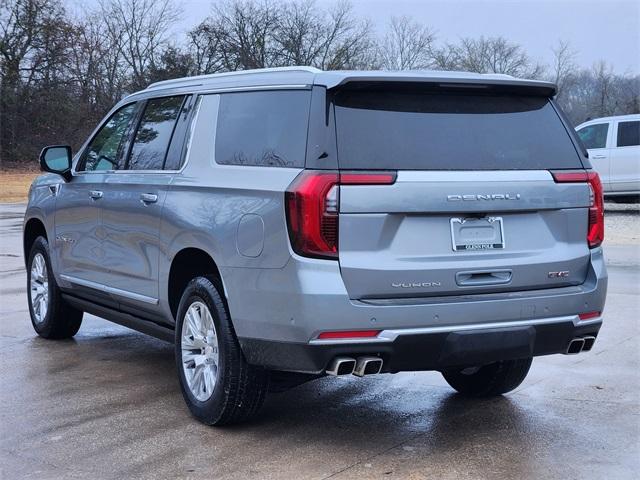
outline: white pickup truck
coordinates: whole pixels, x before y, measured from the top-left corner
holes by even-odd
[[[577,126],[575,130],[589,152],[589,158],[594,169],[600,174],[605,196],[618,201],[640,201],[640,114],[616,116],[594,119]]]

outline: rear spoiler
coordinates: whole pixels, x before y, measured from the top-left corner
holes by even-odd
[[[550,98],[556,96],[557,88],[555,84],[548,82],[533,80],[520,80],[507,75],[468,75],[443,72],[448,75],[424,74],[417,72],[400,73],[396,72],[386,74],[382,72],[355,72],[351,75],[345,72],[339,72],[335,76],[330,72],[324,72],[318,75],[322,80],[327,89],[365,89],[388,88],[392,86],[398,88],[458,91],[515,94],[519,95],[540,96]]]

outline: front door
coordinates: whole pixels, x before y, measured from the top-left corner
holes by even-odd
[[[62,280],[80,291],[93,291],[102,293],[105,270],[104,262],[105,258],[103,246],[104,233],[101,225],[102,207],[104,200],[104,188],[107,172],[117,168],[121,158],[127,132],[135,112],[135,102],[120,108],[109,117],[94,136],[76,163],[71,181],[58,185],[57,192],[55,223],[55,253]]]

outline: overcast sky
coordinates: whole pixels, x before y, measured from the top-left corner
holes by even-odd
[[[430,26],[437,34],[438,42],[453,42],[461,37],[494,36],[500,35],[523,46],[530,56],[543,63],[551,61],[551,48],[560,39],[568,41],[577,52],[576,62],[583,66],[590,66],[595,62],[603,59],[610,63],[618,73],[640,73],[640,0],[404,0],[351,0],[356,16],[370,19],[381,32],[392,15],[407,15],[420,22]],[[185,31],[202,21],[211,11],[211,5],[217,0],[180,0],[183,10],[183,19],[176,31]],[[316,0],[318,6],[330,5],[335,0]],[[80,0],[68,0],[77,6]],[[92,3],[98,0],[88,0]]]

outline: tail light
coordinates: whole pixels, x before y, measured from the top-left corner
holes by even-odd
[[[594,171],[566,171],[564,172],[551,172],[556,183],[589,183],[591,201],[590,201],[587,237],[588,244],[591,249],[600,246],[604,239],[604,211],[603,188],[598,173]]]
[[[292,247],[295,252],[302,256],[319,258],[334,259],[338,258],[338,241],[339,185],[389,185],[394,183],[396,178],[395,172],[346,172],[305,170],[294,180],[285,193],[285,204],[289,234]]]

